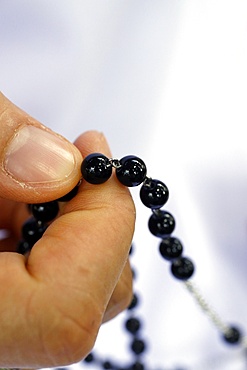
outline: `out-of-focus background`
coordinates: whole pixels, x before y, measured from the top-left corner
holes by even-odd
[[[176,234],[183,242],[186,254],[196,262],[195,281],[212,305],[226,321],[236,324],[247,331],[247,274],[246,270],[247,252],[247,147],[246,142],[247,104],[247,3],[243,0],[117,0],[35,0],[0,0],[0,88],[6,96],[41,122],[73,141],[84,130],[95,129],[105,132],[116,159],[128,154],[136,154],[146,162],[149,176],[163,180],[171,190],[166,209],[175,215],[177,223]],[[224,344],[213,326],[199,309],[180,283],[171,276],[168,263],[161,259],[158,252],[158,240],[149,233],[146,225],[151,211],[143,207],[138,197],[138,189],[133,189],[137,210],[137,221],[134,242],[133,266],[137,272],[136,289],[142,297],[139,313],[144,322],[143,334],[149,344],[145,359],[150,369],[176,370],[247,370],[247,356],[243,351]],[[102,326],[95,348],[103,358],[118,358],[124,362],[128,358],[127,339],[122,326],[123,314],[109,323]]]

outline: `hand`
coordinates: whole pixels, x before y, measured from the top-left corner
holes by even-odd
[[[0,218],[0,228],[8,231],[8,237],[0,241],[0,294],[1,298],[0,313],[0,367],[10,368],[27,367],[33,368],[62,366],[77,362],[87,355],[93,347],[100,325],[115,316],[130,303],[132,296],[131,272],[128,261],[128,254],[134,230],[135,212],[133,202],[128,190],[119,183],[114,176],[103,185],[91,185],[83,181],[76,197],[62,206],[59,215],[46,231],[42,238],[36,243],[27,258],[14,252],[20,235],[21,225],[28,216],[27,208],[24,203],[37,203],[56,199],[70,191],[77,183],[80,177],[80,166],[83,156],[93,152],[100,152],[110,157],[109,149],[103,135],[96,132],[88,132],[80,136],[73,145],[61,137],[46,128],[15,106],[0,94],[0,141],[1,145],[0,198],[1,213]]]

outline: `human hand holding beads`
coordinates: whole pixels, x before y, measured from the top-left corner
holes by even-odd
[[[93,345],[100,324],[117,314],[127,303],[128,292],[130,292],[131,275],[127,259],[129,244],[133,234],[134,208],[126,188],[142,184],[140,195],[143,204],[153,210],[148,224],[151,234],[162,239],[160,246],[160,253],[163,258],[171,262],[171,271],[174,277],[185,282],[185,286],[218,329],[227,343],[240,345],[245,342],[238,327],[226,325],[201,296],[194,284],[188,281],[194,272],[194,264],[188,257],[182,257],[183,247],[178,239],[170,236],[175,227],[175,220],[170,213],[161,209],[168,199],[168,190],[163,182],[146,177],[146,166],[140,158],[133,156],[127,156],[119,160],[109,158],[107,146],[102,135],[92,132],[83,135],[75,143],[82,152],[84,158],[81,168],[84,180],[80,187],[73,188],[65,197],[59,198],[60,202],[70,201],[59,209],[57,201],[35,204],[30,207],[34,219],[25,223],[22,228],[23,241],[18,248],[18,252],[27,255],[26,269],[39,284],[39,291],[26,296],[28,310],[23,310],[23,294],[19,295],[22,315],[35,331],[30,335],[30,326],[27,331],[30,340],[34,339],[29,350],[35,349],[31,357],[24,352],[20,353],[27,337],[25,333],[17,338],[22,340],[16,349],[12,337],[15,333],[12,325],[3,328],[3,338],[7,331],[6,339],[8,351],[2,366],[30,366],[37,367],[61,365],[74,362],[84,356]],[[136,328],[134,332],[131,324],[137,325],[133,318],[126,321],[132,323],[125,327],[134,337],[131,349],[137,357],[128,369],[142,369],[146,367],[139,360],[146,347],[144,341],[136,336]],[[77,250],[78,238],[81,234],[88,249],[84,251],[85,258],[80,266],[71,252],[77,252],[81,258],[81,250]],[[6,287],[8,301],[7,305],[3,301],[3,311],[8,319],[18,310],[18,306],[6,308],[13,297]],[[92,362],[104,368],[110,368],[110,362],[105,362],[89,353],[84,362]],[[121,220],[127,221],[124,225],[119,240],[119,214],[110,220],[108,216],[114,216],[114,207],[121,211]],[[119,259],[119,251],[113,244],[113,240],[123,241]],[[106,234],[112,244],[101,244],[101,237]],[[21,287],[25,289],[29,286],[17,284],[13,277],[11,288]],[[80,328],[84,336],[76,336],[72,328]],[[73,216],[83,216],[80,220],[87,222],[79,225]],[[81,312],[85,308],[82,322],[75,313]],[[129,240],[126,248],[126,237],[121,239],[128,230]],[[11,351],[15,355],[10,359],[6,357]],[[70,244],[70,250],[66,249],[63,242]],[[95,223],[92,215],[100,216]],[[116,177],[111,175],[114,167],[116,171]],[[127,209],[121,209],[121,199],[124,205]],[[37,317],[43,319],[42,323],[36,321]],[[77,285],[83,275],[82,285]],[[45,307],[42,314],[37,310]],[[97,254],[93,248],[96,241]],[[101,220],[106,215],[107,223]],[[114,228],[109,235],[109,226]],[[71,240],[76,241],[76,245],[71,245]],[[60,257],[59,250],[66,254]],[[65,336],[56,337],[56,334],[65,334]],[[26,312],[31,313],[31,319],[27,316]],[[119,363],[112,366],[119,369]],[[92,241],[86,236],[93,235]],[[116,200],[113,207],[110,202]],[[55,312],[59,316],[50,316]],[[15,322],[20,323],[15,315]],[[97,190],[96,183],[101,185]],[[73,261],[73,265],[65,264]],[[48,303],[40,299],[48,299]],[[129,197],[126,204],[125,196]],[[41,341],[37,334],[42,335]],[[60,292],[63,288],[63,298]],[[81,291],[81,286],[86,289]],[[50,224],[54,217],[55,221]],[[16,211],[14,215],[17,220]],[[103,184],[108,180],[107,185]],[[18,274],[23,278],[17,269]],[[79,295],[74,294],[79,291]]]
[[[90,152],[100,151],[109,156],[109,148],[102,134],[94,132],[87,133],[79,137],[73,146],[66,141],[67,149],[74,153],[75,174],[70,173],[63,181],[45,181],[37,183],[28,182],[28,186],[23,186],[24,179],[15,180],[11,174],[6,172],[6,162],[3,155],[9,154],[8,145],[12,143],[12,137],[17,138],[20,129],[25,131],[25,126],[39,128],[38,123],[10,103],[2,95],[0,105],[2,111],[0,125],[2,145],[1,185],[0,190],[2,211],[0,216],[1,228],[7,230],[9,237],[0,241],[1,252],[0,259],[0,285],[1,299],[0,316],[1,320],[0,343],[0,367],[5,368],[35,368],[60,366],[75,362],[86,356],[93,346],[99,327],[103,322],[112,318],[130,303],[132,296],[132,276],[128,261],[128,255],[134,230],[135,210],[129,191],[113,177],[106,186],[96,187],[85,182],[80,185],[77,195],[69,202],[63,202],[55,219],[45,231],[41,239],[35,243],[30,253],[25,256],[14,252],[23,222],[30,216],[25,203],[47,202],[60,197],[72,189],[81,176],[80,165],[83,157]],[[47,132],[51,142],[50,131],[42,126],[40,130]],[[64,140],[54,134],[56,140]]]

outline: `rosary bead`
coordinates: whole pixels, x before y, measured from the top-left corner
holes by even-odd
[[[16,252],[20,254],[24,255],[30,251],[32,247],[30,245],[27,241],[21,240],[18,244]]]
[[[241,331],[237,328],[232,326],[233,327],[230,327],[228,331],[223,335],[224,340],[228,343],[231,344],[237,344],[241,341],[242,337]]]
[[[183,251],[183,247],[179,239],[172,237],[168,237],[164,239],[163,239],[161,243],[160,242],[159,250],[162,257],[167,260],[171,260],[180,257]]]
[[[31,247],[41,238],[45,231],[47,227],[47,226],[40,222],[37,222],[35,219],[31,218],[24,223],[22,227],[22,235],[24,240],[29,243],[30,247]]]
[[[154,235],[158,237],[164,238],[169,235],[174,231],[175,227],[175,220],[173,216],[169,213],[165,211],[159,211],[156,215],[155,213],[150,217],[148,225],[150,232]]]
[[[81,167],[81,171],[84,179],[88,182],[92,184],[101,184],[105,182],[111,177],[112,171],[112,166],[108,158],[102,154],[98,153],[94,153],[89,155],[83,160]]]
[[[59,206],[57,201],[51,201],[51,202],[36,204],[32,204],[31,207],[31,211],[35,219],[38,221],[44,222],[48,222],[54,219],[58,214],[59,210]]]
[[[130,318],[126,321],[125,326],[127,330],[128,331],[132,334],[136,334],[139,330],[141,328],[141,324],[140,320],[137,319],[132,317],[133,318]]]
[[[132,343],[131,346],[132,351],[137,355],[139,355],[145,351],[146,347],[145,342],[143,340],[135,338]]]
[[[145,163],[139,158],[135,156],[131,155],[129,156],[123,157],[120,161],[120,167],[116,169],[116,175],[119,181],[124,185],[128,187],[132,187],[140,185],[144,180],[146,176],[146,172],[147,172]]]
[[[94,357],[93,353],[89,353],[85,358],[84,360],[86,363],[90,363],[94,361],[95,360]]]
[[[111,362],[109,361],[104,361],[102,365],[102,368],[106,370],[114,369],[113,368],[113,366]]]
[[[130,366],[130,370],[144,370],[145,368],[145,367],[141,362],[137,361]]]
[[[189,259],[185,257],[180,257],[173,261],[171,265],[171,271],[174,277],[175,277],[180,280],[186,280],[190,278],[193,275],[194,271],[194,266],[193,262]]]
[[[167,201],[169,197],[169,191],[166,185],[162,182],[158,180],[150,179],[145,182],[142,186],[140,190],[140,197],[142,202],[146,207],[154,209],[158,209],[162,207]]]

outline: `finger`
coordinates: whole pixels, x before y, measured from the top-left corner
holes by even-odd
[[[114,290],[107,307],[106,312],[105,312],[103,321],[106,322],[112,319],[120,313],[129,306],[133,297],[132,284],[132,272],[130,266],[129,259],[126,264],[118,282]]]
[[[80,178],[80,164],[82,159],[79,151],[70,143],[65,139],[47,128],[18,108],[7,99],[4,95],[0,93],[0,196],[6,198],[18,201],[33,202],[40,202],[47,201],[58,198],[71,190],[78,182]]]
[[[63,214],[51,224],[39,242],[34,246],[26,263],[23,257],[14,253],[1,253],[0,258],[0,291],[2,299],[0,310],[1,323],[0,340],[0,364],[5,367],[51,367],[60,366],[76,362],[83,358],[92,348],[107,307],[127,261],[134,229],[135,212],[133,202],[128,190],[124,187],[113,176],[107,183],[97,186],[83,182],[77,196],[64,207]],[[101,134],[91,132],[81,136],[76,143],[83,156],[90,152],[101,152],[108,155],[109,151],[106,141]],[[84,142],[86,150],[83,152]],[[15,349],[18,342],[18,351]]]

